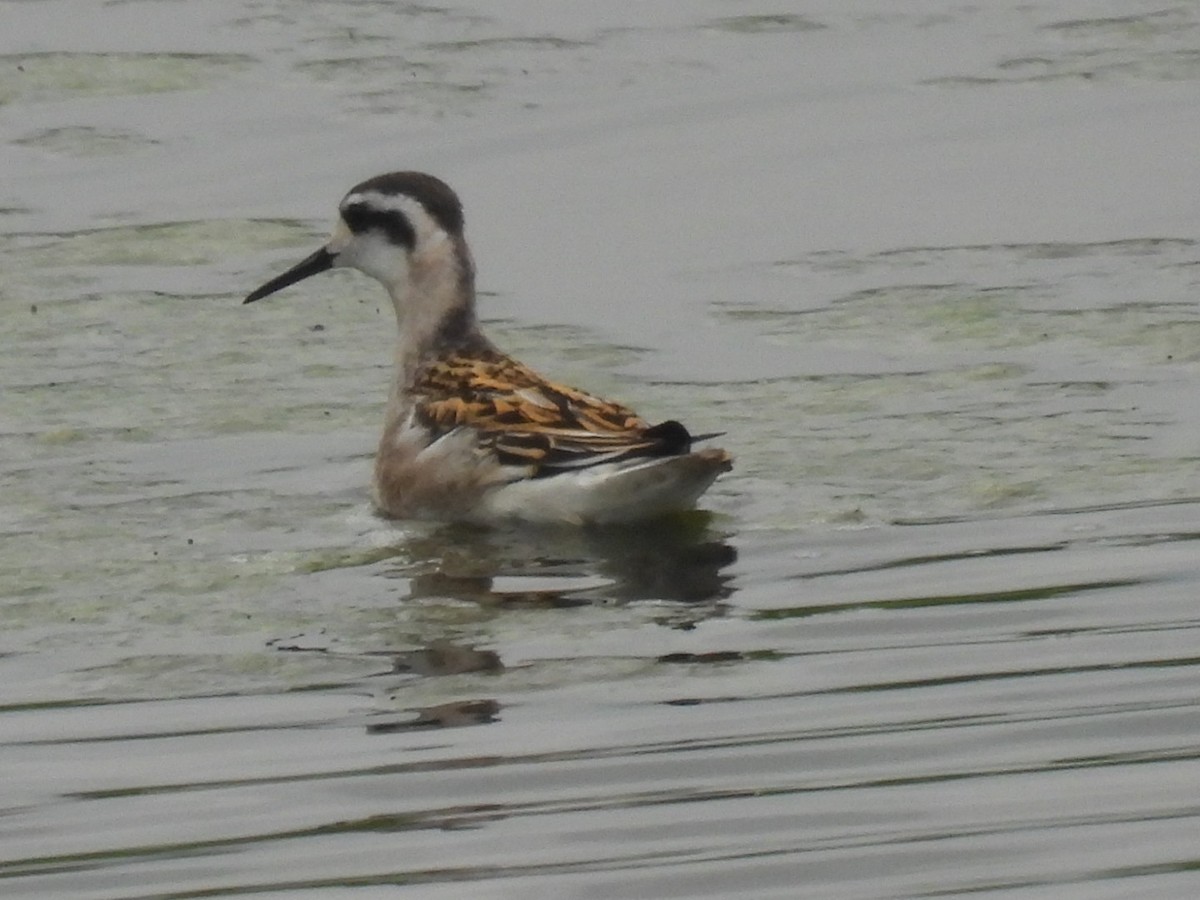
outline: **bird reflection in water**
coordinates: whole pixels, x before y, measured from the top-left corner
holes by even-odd
[[[410,579],[409,599],[453,599],[491,607],[550,608],[643,601],[674,603],[690,608],[690,622],[724,614],[726,600],[733,592],[732,576],[727,570],[736,560],[736,550],[719,534],[710,529],[710,514],[696,510],[659,520],[604,528],[556,530],[540,529],[483,530],[450,525],[406,544],[401,554],[409,561],[393,566],[389,574]]]
[[[477,699],[473,700],[450,702],[416,710],[414,717],[405,720],[381,722],[368,725],[366,729],[367,734],[391,734],[408,731],[486,724],[496,721],[501,705],[493,699]]]
[[[738,555],[725,536],[713,531],[708,513],[694,512],[661,520],[609,528],[550,530],[526,528],[494,530],[448,525],[409,539],[398,547],[381,574],[405,581],[404,603],[444,609],[444,604],[467,604],[493,615],[509,610],[563,609],[597,605],[610,607],[643,601],[656,603],[655,621],[668,628],[691,629],[703,620],[723,616],[735,587],[729,570]],[[441,636],[411,650],[376,652],[392,661],[390,670],[377,675],[383,678],[424,679],[452,676],[497,676],[506,670],[496,650],[473,647],[456,628],[454,640]],[[402,719],[387,718],[368,727],[369,733],[380,734],[491,723],[499,719],[501,707],[497,700],[475,698],[410,709]],[[403,685],[388,691],[393,701],[411,694]]]

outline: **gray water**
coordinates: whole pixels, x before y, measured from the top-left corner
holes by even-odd
[[[1188,898],[1200,893],[1200,604],[1200,312],[1200,116],[1200,11],[1193,4],[868,2],[422,5],[231,0],[203,3],[0,2],[0,622],[0,897],[453,897]],[[489,332],[505,349],[555,377],[723,437],[738,462],[693,516],[651,527],[594,532],[481,531],[387,522],[371,513],[366,492],[394,325],[377,284],[337,272],[242,309],[244,293],[317,246],[346,187],[400,167],[432,170],[464,196]]]

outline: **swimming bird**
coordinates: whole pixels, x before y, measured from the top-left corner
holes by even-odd
[[[731,454],[719,448],[692,450],[692,443],[718,435],[693,436],[673,419],[652,425],[625,406],[550,381],[502,352],[482,332],[476,314],[475,267],[465,238],[463,208],[455,192],[438,177],[409,170],[381,175],[356,185],[342,198],[331,239],[313,254],[247,295],[248,304],[333,267],[352,267],[380,281],[391,298],[399,327],[394,376],[374,468],[373,498],[378,511],[389,517],[495,523],[506,520],[580,524],[628,522],[689,508],[720,474],[733,468]]]

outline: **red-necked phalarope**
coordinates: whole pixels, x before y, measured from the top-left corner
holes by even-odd
[[[585,524],[637,520],[687,508],[732,464],[730,453],[720,449],[691,450],[694,439],[678,421],[650,425],[627,407],[551,382],[499,351],[481,332],[475,312],[474,265],[464,235],[463,209],[453,189],[433,176],[413,171],[377,176],[354,187],[341,201],[335,231],[326,246],[245,297],[248,304],[331,267],[353,267],[380,281],[390,294],[399,324],[396,371],[374,469],[374,500],[381,513],[393,517],[493,522],[508,519]]]

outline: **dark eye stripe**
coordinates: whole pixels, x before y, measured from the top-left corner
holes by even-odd
[[[373,230],[381,231],[391,243],[411,250],[415,244],[415,232],[411,223],[403,213],[397,210],[380,210],[363,203],[354,203],[342,209],[342,217],[352,232],[358,234]]]
[[[376,194],[386,198],[407,197],[419,203],[444,231],[453,236],[461,236],[463,232],[463,214],[460,201],[451,188],[439,179],[424,173],[410,171],[390,173],[367,180],[353,188],[347,196]]]

